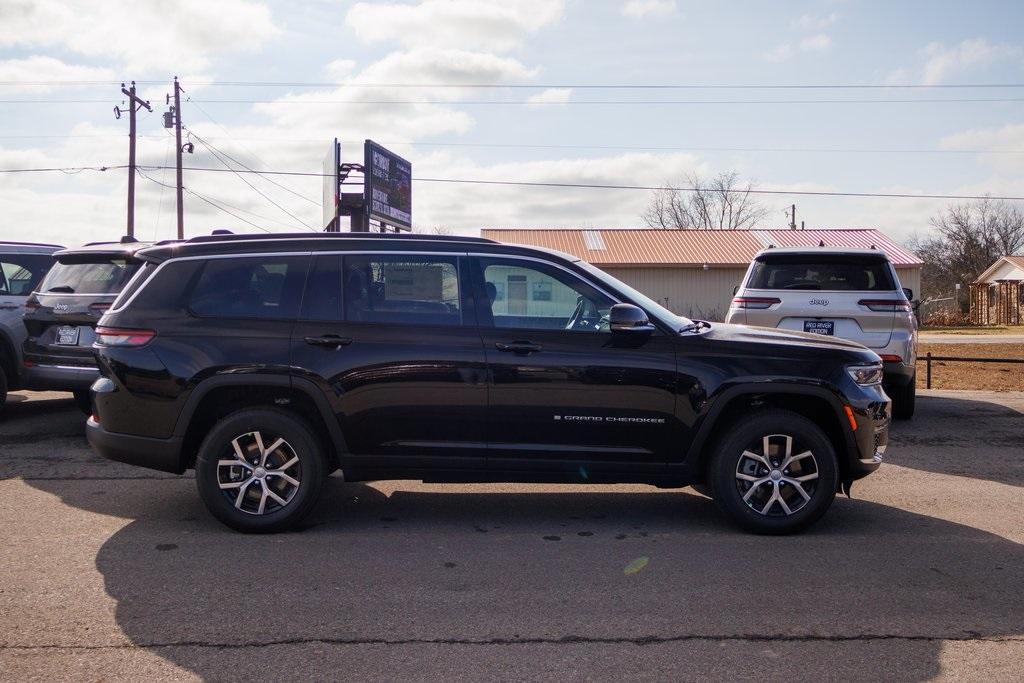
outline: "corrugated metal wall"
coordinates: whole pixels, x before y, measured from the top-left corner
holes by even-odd
[[[741,281],[747,268],[712,268],[706,271],[701,268],[668,268],[604,267],[607,272],[662,304],[677,314],[712,320],[721,320],[726,314],[733,295],[733,290]],[[915,298],[920,296],[920,267],[902,267],[896,269],[903,286],[912,288]]]
[[[722,320],[727,312],[733,295],[733,289],[740,283],[746,268],[711,268],[706,271],[701,268],[627,268],[605,267],[606,271],[660,303],[677,314],[705,319]]]

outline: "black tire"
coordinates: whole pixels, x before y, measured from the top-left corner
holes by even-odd
[[[759,411],[728,426],[728,435],[718,442],[709,464],[708,479],[716,502],[726,515],[742,528],[758,534],[788,534],[804,530],[822,517],[834,500],[838,483],[838,465],[834,448],[825,433],[815,424],[801,415],[781,409]],[[769,439],[769,467],[745,454],[763,455],[763,439],[767,436],[775,436]],[[781,466],[787,444],[793,457],[809,451],[812,457],[795,458],[785,470]],[[741,480],[740,475],[756,479],[762,483]],[[775,500],[776,492],[782,496],[782,503]],[[806,498],[798,494],[798,488],[808,494]],[[750,491],[749,503],[743,498]]]
[[[3,412],[7,397],[9,384],[6,373],[3,367],[2,360],[0,358],[0,413]]]
[[[80,411],[87,415],[91,415],[92,409],[90,392],[87,388],[83,390],[77,390],[73,392],[74,401]]]
[[[895,419],[902,420],[907,420],[912,418],[915,412],[916,394],[916,372],[907,384],[901,387],[893,387],[887,392],[892,400],[892,414]]]
[[[699,494],[709,498],[713,498],[713,493],[711,488],[708,483],[701,482],[703,483],[698,483],[690,484],[690,487]]]
[[[272,533],[288,530],[300,522],[316,504],[325,475],[325,456],[321,443],[308,423],[293,413],[272,408],[253,408],[233,413],[215,424],[200,447],[195,466],[196,480],[200,496],[210,512],[228,527],[245,533]],[[237,439],[241,452],[251,461],[248,467],[219,464],[219,461],[237,460],[233,443]],[[258,449],[255,435],[258,431],[264,446],[267,467],[257,467]],[[284,444],[273,451],[269,450],[278,439],[284,439]],[[272,491],[286,504],[280,505],[266,491]],[[294,458],[298,463],[284,469],[273,469],[285,465]],[[222,482],[233,487],[221,489]],[[297,487],[285,480],[298,481]],[[261,469],[265,476],[259,477]]]

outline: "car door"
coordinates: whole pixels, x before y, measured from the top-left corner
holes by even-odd
[[[331,403],[349,450],[349,466],[384,471],[483,469],[485,452],[484,422],[487,392],[485,358],[465,277],[465,259],[457,254],[401,253],[351,253],[317,255],[308,281],[301,316],[293,332],[291,359],[295,371],[319,384]]]
[[[661,331],[639,336],[609,332],[608,311],[617,300],[574,272],[557,264],[527,257],[498,257],[481,255],[474,258],[474,271],[480,293],[480,325],[491,381],[488,414],[488,468],[493,472],[521,470],[564,470],[586,476],[624,472],[659,471],[669,456],[675,423],[675,354],[673,342]]]

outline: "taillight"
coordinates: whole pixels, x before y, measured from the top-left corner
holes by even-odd
[[[96,327],[96,343],[104,346],[121,347],[127,347],[140,346],[147,343],[156,336],[156,332],[152,330],[116,328],[108,327]]]
[[[912,310],[910,302],[904,299],[863,299],[858,301],[858,305],[867,307],[869,310],[877,312],[908,312]]]
[[[773,305],[781,303],[781,299],[769,297],[735,297],[732,302],[734,307],[744,309],[768,309]]]
[[[111,302],[96,302],[98,303],[93,303],[88,306],[88,310],[92,313],[100,315],[106,311],[111,307]]]

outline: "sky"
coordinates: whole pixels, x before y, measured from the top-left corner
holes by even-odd
[[[91,0],[0,0],[0,169],[104,167],[128,163],[127,114],[116,120],[114,107],[126,108],[119,83],[135,79],[154,110],[139,112],[138,164],[173,167],[175,142],[162,123],[172,76],[179,75],[185,92],[181,116],[196,151],[185,155],[185,167],[223,168],[235,160],[253,169],[317,174],[333,137],[343,140],[343,161],[361,162],[363,139],[373,138],[411,161],[414,178],[657,186],[680,181],[688,173],[735,171],[764,190],[1024,196],[1024,87],[947,87],[1024,84],[1024,3],[844,0],[710,3],[685,0],[427,0],[416,2],[201,0],[102,2]],[[649,191],[481,185],[416,180],[412,194],[415,230],[474,234],[482,227],[640,227]],[[0,238],[66,244],[118,238],[125,233],[127,170],[0,174]],[[322,228],[321,178],[185,171],[185,236],[226,228],[238,232],[311,230]],[[949,203],[945,200],[767,195],[760,200],[771,210],[761,227],[784,227],[790,203],[808,227],[875,227],[900,241],[929,232],[929,219]],[[176,233],[172,170],[147,169],[137,179],[136,232],[140,239],[168,239]],[[866,85],[872,88],[763,88],[799,85]],[[702,86],[682,88],[610,88],[622,86]]]

